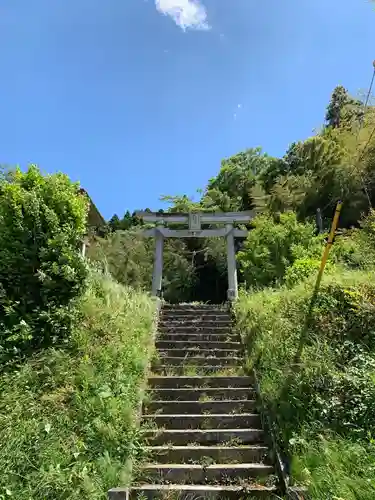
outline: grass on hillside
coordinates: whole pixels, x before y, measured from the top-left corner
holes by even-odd
[[[237,325],[247,345],[249,366],[257,366],[261,389],[267,406],[275,418],[279,441],[292,458],[291,470],[292,476],[297,483],[307,485],[313,500],[370,500],[375,499],[375,273],[339,270],[325,277],[314,312],[314,320],[305,344],[300,365],[291,371],[291,367],[303,326],[313,286],[313,279],[292,288],[267,289],[254,293],[242,293],[236,307]]]
[[[0,472],[0,499],[45,500],[106,499],[109,487],[128,484],[130,475],[130,460],[137,455],[139,449],[137,418],[145,374],[153,349],[153,337],[155,305],[147,296],[116,284],[108,277],[92,274],[88,291],[81,300],[79,310],[79,326],[64,346],[40,352],[21,364],[0,374]]]

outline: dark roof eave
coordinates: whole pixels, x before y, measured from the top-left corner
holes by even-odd
[[[89,201],[89,209],[87,221],[88,227],[99,227],[103,226],[107,223],[106,222],[102,216],[85,189],[84,188],[80,188],[81,193],[86,195]]]

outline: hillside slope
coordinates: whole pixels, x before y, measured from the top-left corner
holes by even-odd
[[[256,367],[260,378],[260,386],[269,412],[273,415],[279,442],[285,454],[291,456],[291,474],[295,482],[307,486],[313,500],[339,499],[352,500],[370,500],[375,498],[375,272],[350,271],[340,268],[325,277],[314,312],[314,319],[305,342],[300,364],[293,367],[293,360],[298,347],[313,286],[313,280],[301,283],[293,288],[265,289],[255,293],[243,292],[236,306],[238,327],[246,343],[249,367]]]
[[[92,273],[87,291],[80,301],[76,314],[80,325],[63,345],[32,354],[24,363],[5,366],[0,374],[0,440],[2,447],[0,458],[0,498],[14,498],[28,500],[69,500],[87,498],[94,500],[106,498],[106,491],[115,484],[129,482],[129,459],[137,453],[137,417],[145,373],[153,348],[153,329],[155,305],[147,296],[116,284],[108,277]]]

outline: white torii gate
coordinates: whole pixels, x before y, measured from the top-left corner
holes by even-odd
[[[244,212],[218,212],[214,213],[202,212],[197,212],[185,214],[177,213],[165,213],[137,212],[136,215],[142,218],[144,222],[153,223],[157,223],[156,227],[143,231],[143,235],[147,237],[155,237],[155,252],[152,287],[152,296],[159,296],[161,292],[163,269],[163,248],[164,238],[215,237],[225,237],[227,244],[228,293],[228,300],[235,300],[238,296],[238,289],[236,263],[234,240],[235,237],[245,237],[249,234],[247,230],[240,230],[233,227],[233,223],[247,223],[255,217],[255,213],[251,211]],[[165,224],[188,224],[188,229],[171,229],[165,226]],[[202,224],[226,225],[222,228],[210,229],[201,229]]]

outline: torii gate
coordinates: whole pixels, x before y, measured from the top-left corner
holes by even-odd
[[[238,288],[234,239],[236,237],[241,237],[245,238],[248,234],[248,230],[240,230],[233,227],[233,223],[247,223],[255,217],[255,213],[251,211],[244,212],[218,212],[214,213],[202,212],[197,212],[185,214],[177,213],[165,213],[137,212],[136,215],[142,218],[144,222],[155,223],[157,227],[143,231],[143,235],[147,237],[155,237],[155,251],[152,288],[152,296],[160,296],[162,284],[163,266],[163,248],[164,238],[215,237],[225,237],[227,244],[228,293],[228,300],[235,300],[238,296]],[[171,229],[164,226],[167,224],[188,224],[188,229]],[[201,229],[202,225],[212,224],[219,225],[223,224],[226,227],[213,229]]]

